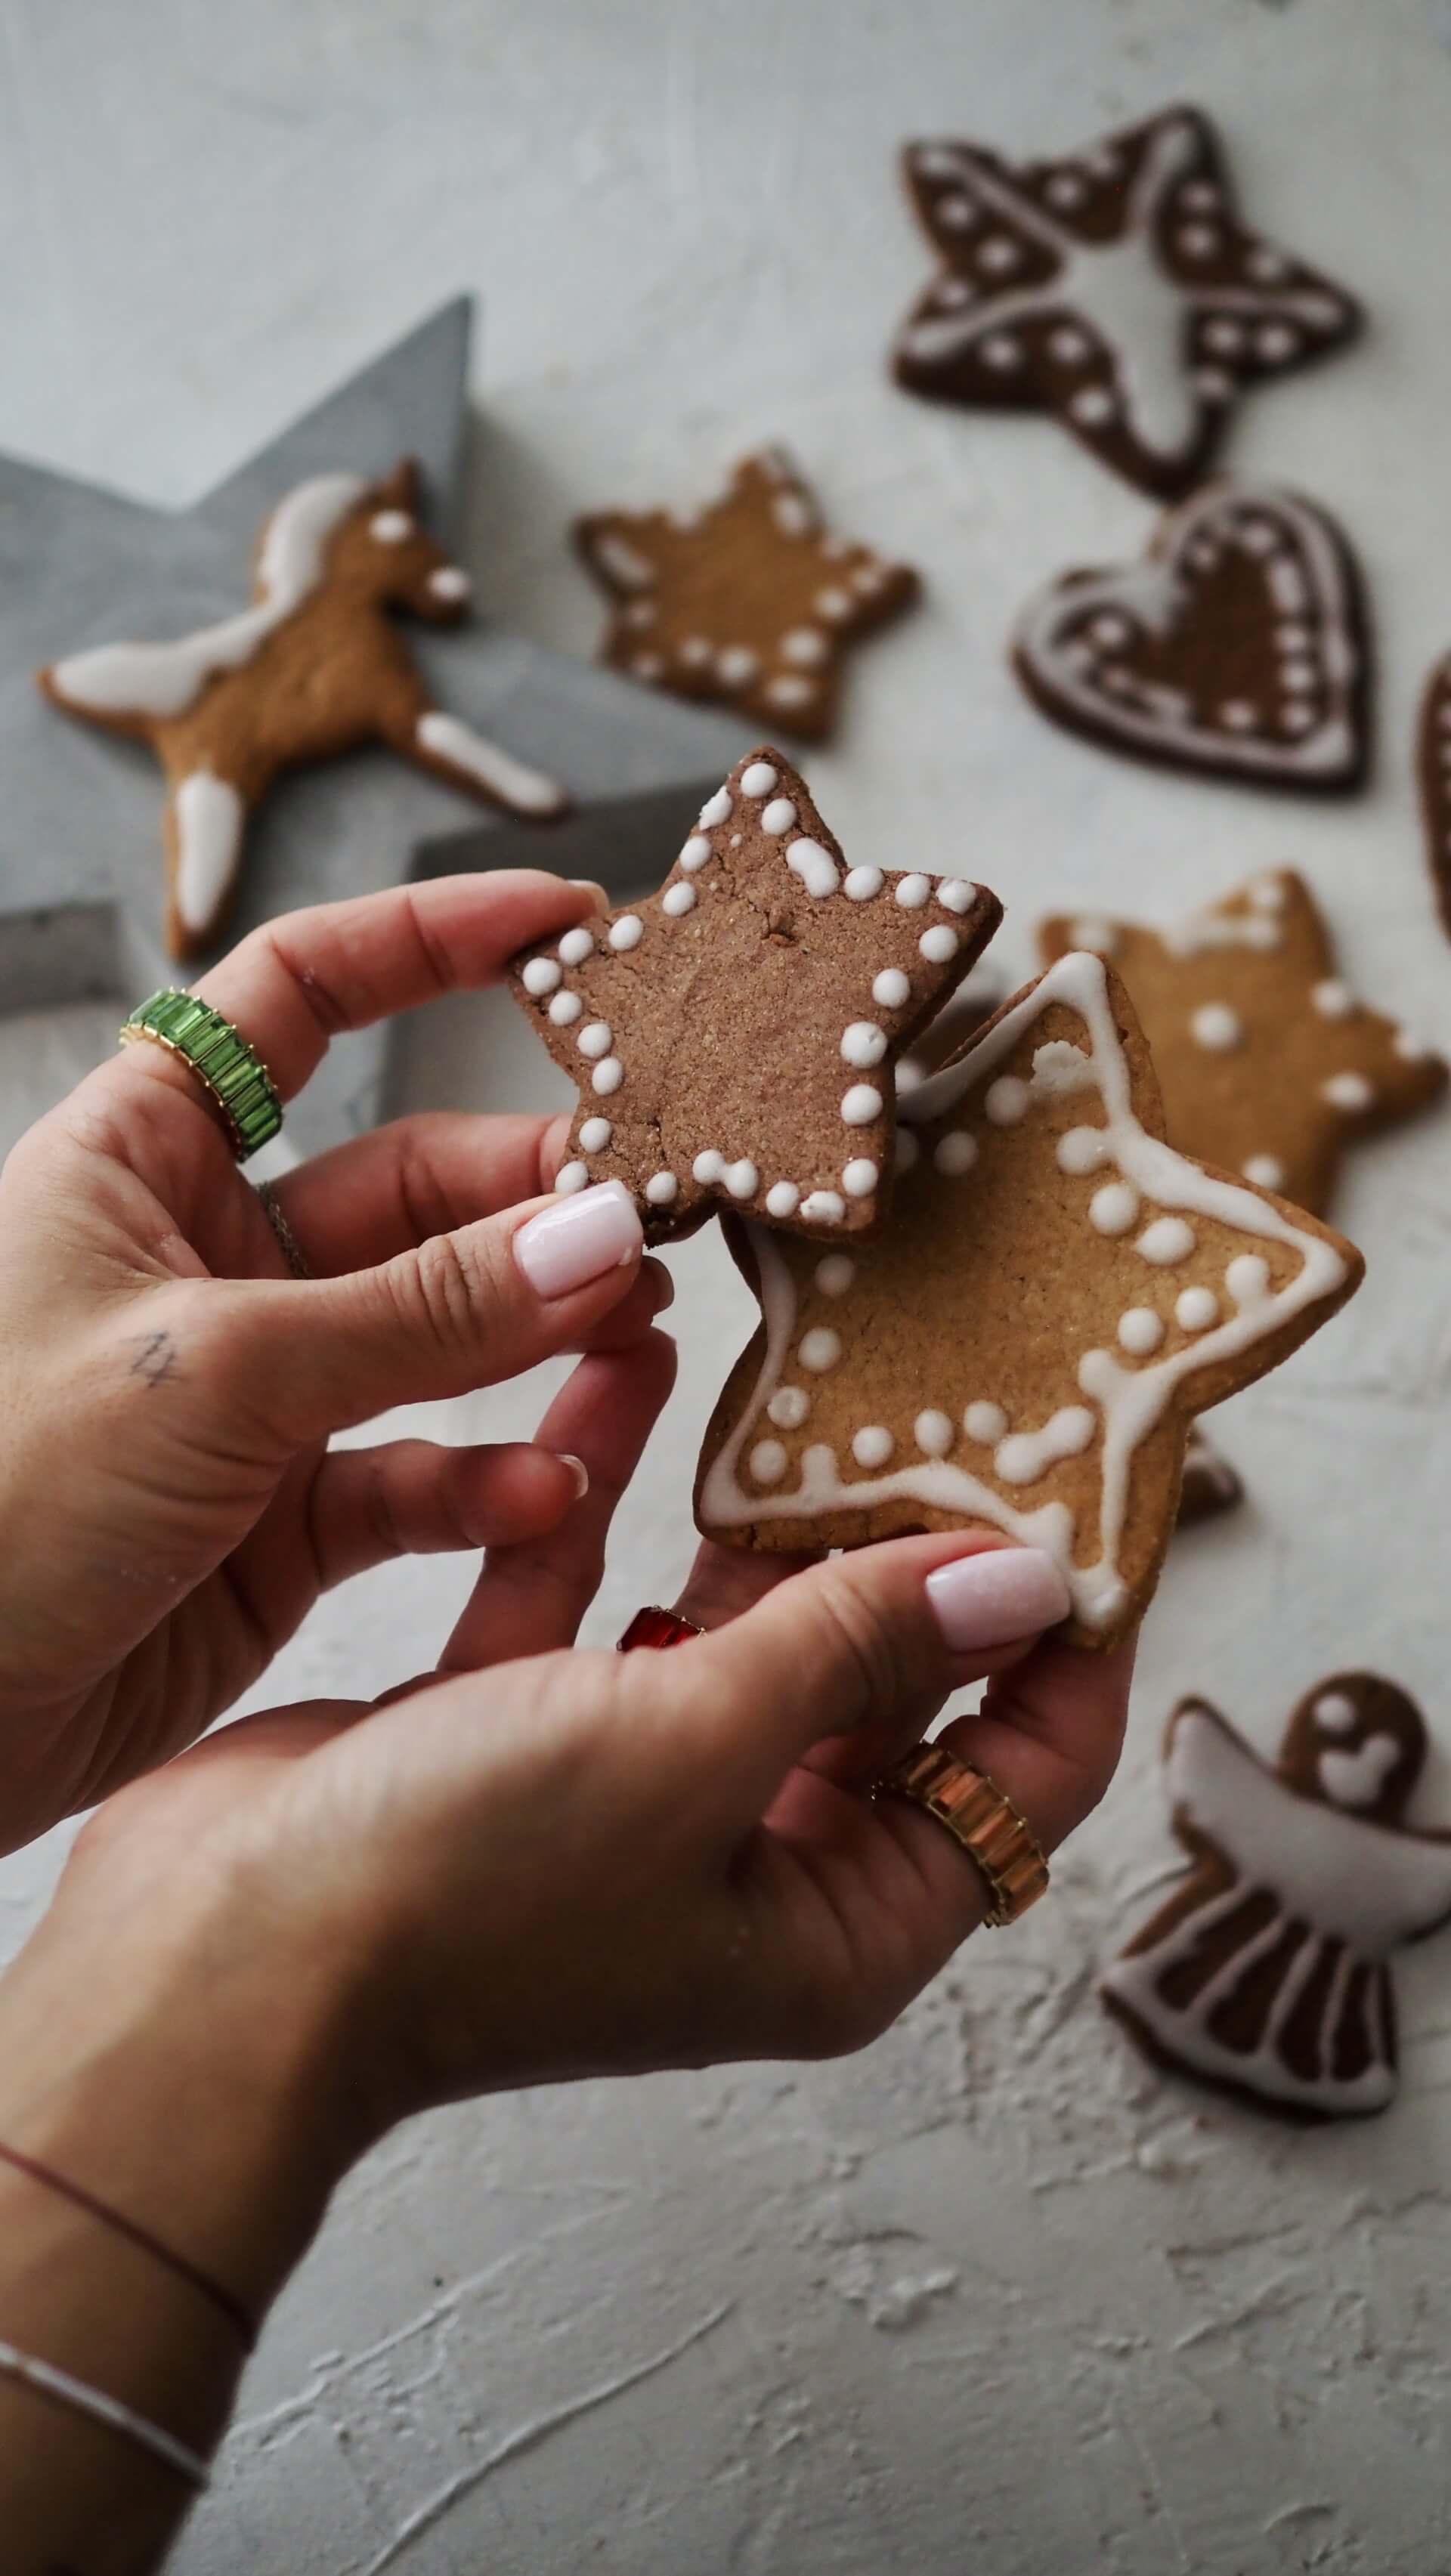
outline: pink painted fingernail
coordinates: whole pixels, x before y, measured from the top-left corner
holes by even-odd
[[[604,911],[609,908],[609,898],[604,886],[597,881],[585,879],[572,879],[568,881],[577,889],[589,892],[595,899],[595,910]]]
[[[513,1254],[530,1287],[545,1301],[555,1300],[628,1263],[638,1253],[644,1236],[632,1198],[621,1182],[613,1180],[565,1196],[526,1223],[513,1237]]]
[[[1063,1573],[1053,1559],[1039,1550],[1011,1547],[986,1551],[938,1567],[926,1578],[926,1592],[946,1645],[956,1653],[990,1649],[1037,1635],[1068,1615],[1072,1599]]]

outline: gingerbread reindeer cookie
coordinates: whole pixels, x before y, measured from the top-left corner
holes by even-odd
[[[169,642],[126,642],[81,650],[41,671],[40,687],[66,713],[151,743],[165,773],[169,948],[178,960],[193,957],[215,943],[240,869],[248,816],[282,771],[379,742],[465,792],[529,818],[555,817],[567,808],[565,792],[433,704],[388,611],[400,608],[434,625],[456,624],[466,610],[469,580],[419,525],[416,469],[407,460],[373,486],[355,474],[324,474],[298,486],[274,509],[261,534],[251,608]]]
[[[872,1227],[885,1201],[894,1147],[894,1064],[899,1052],[971,965],[1002,916],[996,897],[968,880],[848,864],[796,771],[770,746],[749,753],[702,811],[660,893],[522,954],[510,968],[512,991],[582,1095],[556,1188],[566,1192],[612,1177],[631,1188],[652,1241],[688,1232],[722,1203],[810,1234],[857,1234]]]
[[[1396,1947],[1430,1933],[1451,1916],[1451,1836],[1417,1831],[1403,1821],[1427,1753],[1427,1732],[1417,1707],[1397,1685],[1369,1673],[1345,1673],[1322,1682],[1295,1709],[1274,1767],[1262,1761],[1213,1707],[1197,1698],[1181,1702],[1168,1729],[1165,1764],[1174,1831],[1191,1858],[1190,1873],[1136,1935],[1101,1980],[1102,2001],[1154,2063],[1285,2113],[1313,2120],[1374,2112],[1389,2104],[1397,2088],[1396,2021],[1388,1958]]]
[[[721,496],[694,513],[609,511],[580,519],[575,537],[584,562],[614,604],[601,649],[603,658],[632,676],[686,697],[724,702],[754,720],[814,741],[826,736],[835,721],[846,647],[890,620],[918,596],[918,577],[909,567],[885,560],[867,546],[827,534],[816,499],[785,451],[772,447],[741,461]]]
[[[943,263],[898,338],[896,380],[911,391],[972,406],[1050,411],[1105,464],[1151,494],[1173,499],[1199,480],[1242,390],[1336,348],[1358,328],[1358,310],[1347,292],[1242,225],[1220,145],[1208,118],[1192,107],[1176,106],[1065,159],[1013,166],[980,145],[952,140],[912,143],[905,154],[906,178],[917,212]]]
[[[1026,692],[1050,719],[1104,749],[1241,783],[1316,793],[1359,786],[1366,766],[1366,655],[1359,582],[1345,539],[1324,514],[1293,493],[1223,480],[1207,487],[1164,519],[1139,564],[1063,574],[1040,592],[1021,614],[1013,640],[1013,666]]]
[[[770,1549],[857,1544],[920,1528],[996,1527],[1057,1557],[1073,1595],[1072,1642],[1107,1647],[1131,1630],[1151,1597],[1174,1520],[1190,1419],[1285,1358],[1355,1290],[1363,1267],[1355,1248],[1295,1208],[1206,1168],[1167,1146],[1153,1070],[1123,986],[1097,956],[1067,955],[1005,1007],[959,1057],[899,1103],[901,1161],[891,1224],[875,1242],[827,1254],[754,1227],[730,1230],[762,1306],[762,1327],[729,1378],[706,1435],[695,1491],[698,1526],[712,1539]]]
[[[1110,958],[1130,990],[1160,1080],[1169,1136],[1182,1150],[1235,1171],[1319,1214],[1328,1209],[1345,1147],[1428,1107],[1445,1089],[1448,1067],[1399,1024],[1364,1004],[1340,976],[1329,933],[1306,883],[1291,870],[1264,873],[1221,900],[1161,930],[1101,917],[1053,917],[1038,932],[1045,963],[1073,948],[1091,948]]]

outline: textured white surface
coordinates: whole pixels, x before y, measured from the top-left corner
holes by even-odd
[[[185,500],[448,289],[478,284],[488,301],[471,560],[484,604],[551,642],[588,648],[599,611],[561,543],[575,507],[692,494],[763,436],[792,440],[842,525],[929,569],[926,609],[860,656],[841,745],[811,775],[852,856],[981,872],[1010,904],[1002,951],[1021,967],[1039,908],[1175,910],[1269,862],[1302,865],[1323,893],[1359,979],[1445,1043],[1451,970],[1421,879],[1405,753],[1415,682],[1451,632],[1445,245],[1451,226],[1451,15],[1443,0],[1026,0],[986,5],[562,0],[261,0],[221,17],[179,1],[8,0],[0,19],[0,236],[7,245],[0,440],[164,500]],[[1168,1861],[1153,1749],[1175,1693],[1203,1689],[1268,1747],[1297,1691],[1336,1663],[1379,1664],[1421,1695],[1444,1747],[1451,1206],[1444,1123],[1363,1156],[1340,1212],[1371,1253],[1370,1284],[1345,1319],[1221,1424],[1255,1504],[1180,1545],[1148,1629],[1129,1755],[1110,1803],[1061,1862],[1054,1896],[1013,1937],[974,1944],[893,2036],[856,2062],[589,2087],[453,2111],[400,2134],[350,2184],[255,2360],[220,2485],[179,2553],[184,2576],[541,2570],[1004,2570],[1440,2576],[1445,2566],[1451,1940],[1403,1961],[1405,2093],[1379,2126],[1288,2135],[1149,2078],[1091,2006],[1093,1966],[1145,1909]],[[1376,325],[1365,348],[1245,405],[1234,461],[1299,481],[1343,516],[1365,560],[1380,636],[1382,773],[1369,798],[1322,811],[1134,771],[1052,733],[1015,695],[999,652],[1012,612],[1048,573],[1136,547],[1150,513],[1050,428],[932,411],[889,390],[880,357],[925,264],[892,174],[900,137],[958,126],[1013,149],[1060,148],[1181,94],[1222,117],[1252,218],[1364,292]],[[684,1389],[626,1510],[596,1637],[681,1566],[680,1502],[720,1358],[749,1317],[715,1243],[678,1256]],[[437,1561],[377,1576],[325,1606],[266,1694],[378,1688],[422,1661],[467,1578]],[[557,1097],[551,1072],[494,1004],[442,1011],[412,1041],[416,1098]],[[13,1132],[111,1038],[111,1012],[0,1028],[4,1126]],[[0,1938],[18,1940],[50,1881],[53,1845],[0,1871]],[[526,1427],[542,1399],[536,1386],[454,1407],[447,1432]],[[1451,1816],[1443,1752],[1422,1812]]]

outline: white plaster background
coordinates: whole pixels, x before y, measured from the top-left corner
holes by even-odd
[[[1420,871],[1405,749],[1417,676],[1451,634],[1446,243],[1451,234],[1451,9],[1444,0],[737,0],[721,9],[681,0],[257,0],[223,13],[194,0],[0,0],[0,440],[161,501],[184,503],[451,289],[486,294],[470,554],[487,607],[555,644],[588,649],[598,611],[563,542],[576,507],[698,493],[749,442],[791,439],[840,522],[925,566],[927,607],[859,658],[840,748],[812,762],[813,784],[855,857],[978,872],[1009,902],[1002,954],[1023,969],[1033,915],[1051,902],[1171,909],[1286,859],[1313,875],[1366,989],[1445,1042],[1451,969]],[[1422,1811],[1451,1817],[1446,1632],[1451,1203],[1444,1122],[1364,1155],[1339,1212],[1371,1253],[1370,1283],[1343,1321],[1220,1423],[1256,1505],[1179,1546],[1146,1634],[1130,1746],[1115,1793],[1058,1866],[1054,1898],[1009,1939],[977,1942],[874,2052],[832,2068],[740,2070],[499,2100],[416,2123],[356,2174],[264,2338],[215,2494],[179,2551],[183,2575],[540,2572],[998,2570],[1441,2576],[1447,2564],[1451,1937],[1403,1962],[1405,2088],[1385,2121],[1306,2137],[1215,2106],[1145,2074],[1091,2004],[1093,1967],[1142,1912],[1167,1863],[1154,1746],[1176,1692],[1209,1691],[1268,1748],[1294,1695],[1336,1662],[1380,1665],[1421,1694],[1442,1745]],[[1021,150],[1061,148],[1181,94],[1223,119],[1252,217],[1363,291],[1376,325],[1362,350],[1245,405],[1233,462],[1298,479],[1344,517],[1365,561],[1379,634],[1382,766],[1370,796],[1325,810],[1161,777],[1093,754],[1042,724],[1008,682],[1000,647],[1013,608],[1050,571],[1136,548],[1150,512],[1049,427],[934,411],[888,388],[881,353],[925,266],[892,170],[904,134],[958,128]],[[681,1500],[715,1377],[748,1316],[715,1242],[678,1256],[683,1389],[626,1508],[595,1637],[682,1568]],[[326,1604],[259,1697],[383,1687],[443,1636],[468,1569],[429,1562],[376,1576]],[[554,1097],[553,1076],[499,1008],[439,1012],[411,1054],[415,1098]],[[110,1041],[114,1014],[82,1010],[0,1029],[2,1122],[13,1133]],[[57,1866],[59,1836],[0,1871],[0,1934],[18,1942]],[[449,1436],[527,1427],[542,1399],[533,1385],[441,1411]]]

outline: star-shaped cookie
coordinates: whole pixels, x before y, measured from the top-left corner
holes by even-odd
[[[1168,1729],[1165,1762],[1174,1829],[1193,1866],[1102,1978],[1101,1999],[1153,2062],[1301,2120],[1372,2114],[1388,2105],[1397,2088],[1396,2022],[1389,1961],[1395,1947],[1422,1938],[1451,1916],[1451,1835],[1414,1830],[1404,1820],[1429,1748],[1422,1714],[1399,1686],[1368,1672],[1335,1673],[1305,1696],[1290,1719],[1276,1764],[1265,1763],[1212,1706],[1196,1698],[1180,1702]]]
[[[1358,1285],[1363,1265],[1354,1247],[1282,1200],[1208,1170],[1166,1144],[1154,1071],[1123,986],[1098,956],[1067,955],[1005,1007],[958,1059],[908,1094],[899,1107],[906,1155],[889,1226],[875,1242],[828,1254],[758,1228],[730,1229],[762,1304],[763,1326],[729,1378],[706,1436],[695,1492],[699,1528],[717,1541],[774,1549],[855,1544],[921,1528],[992,1525],[1057,1557],[1072,1591],[1071,1642],[1105,1648],[1128,1633],[1150,1599],[1173,1525],[1191,1417],[1262,1375],[1323,1323]]]
[[[1345,538],[1322,511],[1290,491],[1226,479],[1209,485],[1163,518],[1140,562],[1059,576],[1033,598],[1019,617],[1012,642],[1013,667],[1026,692],[1049,718],[1102,748],[1172,767],[1207,772],[1231,782],[1319,793],[1347,790],[1360,784],[1367,761],[1367,657],[1359,576]]]
[[[811,1234],[856,1234],[871,1228],[885,1202],[894,1152],[894,1059],[970,967],[1002,916],[996,897],[970,881],[847,863],[795,770],[769,745],[749,753],[706,805],[659,894],[604,916],[512,961],[511,989],[582,1096],[556,1187],[566,1192],[613,1177],[632,1189],[651,1240],[688,1233],[720,1202]]]
[[[1346,291],[1241,223],[1216,131],[1200,110],[1175,105],[1068,158],[1013,166],[982,146],[955,139],[912,143],[904,154],[907,183],[917,212],[943,263],[900,334],[893,363],[898,382],[915,392],[972,406],[1050,411],[1105,464],[1150,494],[1173,499],[1201,477],[1242,389],[1335,349],[1359,328],[1358,308]]]
[[[740,462],[723,494],[694,513],[608,511],[580,519],[575,538],[586,565],[615,604],[600,650],[604,659],[637,678],[687,697],[727,703],[764,725],[778,725],[806,740],[824,738],[836,718],[845,647],[889,620],[918,596],[918,575],[907,566],[888,562],[867,546],[827,534],[815,498],[784,450],[770,447]]]
[[[1053,917],[1038,932],[1045,964],[1071,949],[1090,948],[1111,960],[1128,985],[1161,1085],[1168,1134],[1179,1148],[1275,1191],[1320,1215],[1329,1205],[1345,1145],[1427,1107],[1445,1088],[1448,1067],[1393,1021],[1360,1002],[1339,975],[1329,934],[1304,879],[1285,869],[1257,877],[1216,904],[1160,931],[1139,924],[1087,917]]]

